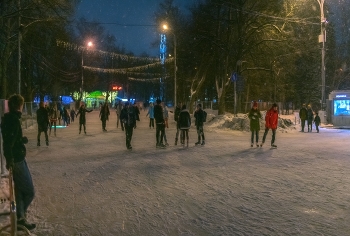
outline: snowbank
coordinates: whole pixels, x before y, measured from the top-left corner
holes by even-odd
[[[209,128],[216,129],[236,130],[241,131],[250,131],[250,121],[247,114],[238,113],[236,117],[232,113],[227,113],[223,115],[216,115],[212,112],[208,112],[207,122],[205,126]],[[294,115],[288,116],[284,116],[280,115],[279,118],[278,132],[289,132],[294,131],[297,129],[292,121]],[[265,129],[265,117],[266,111],[261,111],[262,117],[260,121],[260,126],[261,130]]]

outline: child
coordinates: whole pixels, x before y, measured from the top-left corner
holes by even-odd
[[[316,128],[318,134],[319,132],[319,126],[321,122],[320,118],[317,112],[316,111],[316,116],[315,116],[314,121]]]

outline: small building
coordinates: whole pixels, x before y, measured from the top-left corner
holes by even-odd
[[[335,90],[330,93],[328,102],[329,108],[328,110],[329,122],[333,124],[333,126],[338,127],[350,127],[350,90]]]

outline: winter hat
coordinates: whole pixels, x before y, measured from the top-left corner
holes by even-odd
[[[253,107],[258,107],[258,104],[255,100],[253,103]]]

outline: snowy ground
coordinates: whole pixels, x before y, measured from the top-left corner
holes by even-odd
[[[54,235],[197,235],[350,235],[350,185],[349,130],[328,129],[322,128],[320,133],[301,133],[299,125],[286,127],[277,133],[277,141],[278,149],[270,149],[271,132],[269,133],[265,146],[261,148],[250,148],[250,133],[246,131],[244,117],[238,120],[231,115],[220,116],[205,124],[206,146],[194,146],[196,139],[195,129],[190,130],[190,148],[174,146],[175,131],[173,121],[166,131],[170,147],[160,150],[155,148],[155,129],[149,129],[145,111],[141,115],[141,120],[134,132],[131,151],[126,150],[124,133],[120,129],[116,129],[115,112],[107,124],[107,132],[102,132],[101,125],[97,111],[87,114],[87,135],[78,135],[78,124],[74,123],[68,127],[57,131],[57,137],[50,137],[50,146],[36,147],[36,127],[23,131],[29,138],[27,161],[31,170],[36,190],[36,196],[28,214],[29,221],[37,223],[37,229],[33,231],[33,235],[43,236]],[[0,223],[8,224],[8,216],[1,216]],[[261,140],[263,131],[259,134]],[[295,119],[291,116],[286,118]]]

